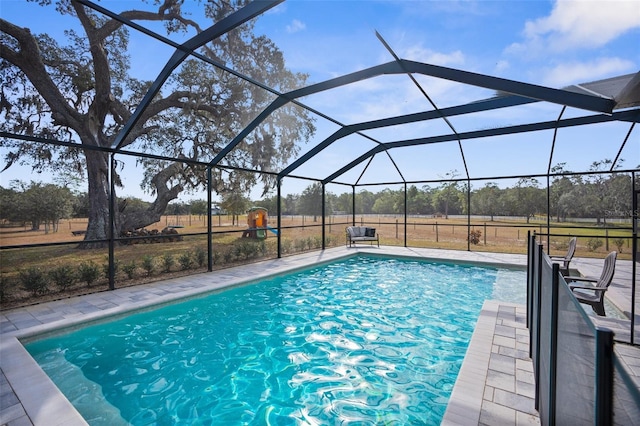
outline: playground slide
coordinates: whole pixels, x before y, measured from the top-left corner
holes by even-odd
[[[270,231],[276,235],[278,235],[278,230],[274,228],[267,226],[267,227]]]

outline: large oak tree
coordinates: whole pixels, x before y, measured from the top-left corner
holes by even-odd
[[[5,169],[16,163],[29,164],[37,171],[75,169],[75,173],[86,173],[90,206],[86,240],[104,239],[109,237],[110,153],[81,147],[114,148],[117,136],[144,96],[152,82],[138,80],[132,75],[128,50],[130,31],[119,22],[104,16],[72,0],[59,0],[55,6],[59,13],[77,18],[78,25],[66,31],[67,39],[62,41],[0,19],[0,69],[1,91],[0,120],[3,131],[78,143],[78,148],[5,139],[0,142],[7,151]],[[204,61],[195,58],[188,60],[171,75],[123,142],[121,147],[187,160],[209,161],[255,116],[273,99],[270,93]],[[261,182],[265,194],[273,184],[271,175],[250,173],[245,170],[278,170],[315,131],[312,119],[305,110],[290,104],[277,111],[225,157],[223,165],[236,167],[232,173],[214,168],[213,187],[219,193],[244,192]],[[253,22],[249,22],[202,47],[199,52],[212,60],[277,90],[284,92],[303,86],[308,76],[286,70],[282,53],[267,37],[254,34]],[[158,221],[169,202],[177,198],[182,191],[202,186],[206,178],[205,168],[192,161],[163,161],[144,159],[137,161],[145,167],[144,186],[156,198],[147,210],[129,212],[125,203],[120,203],[116,219],[118,231],[140,228]],[[138,23],[163,22],[168,34],[185,31],[192,35],[203,30],[184,13],[182,0],[153,1],[153,7],[141,1],[140,7],[154,10],[131,10],[120,13],[122,17]],[[246,4],[246,0],[213,0],[199,5],[212,24]],[[117,168],[112,178],[120,186],[120,172]],[[39,0],[44,6],[51,0]]]

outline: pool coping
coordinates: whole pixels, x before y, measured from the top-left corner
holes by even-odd
[[[351,248],[337,248],[266,261],[227,269],[126,288],[28,307],[1,313],[3,322],[22,316],[32,316],[32,320],[23,320],[23,325],[0,335],[0,369],[33,425],[83,425],[87,423],[47,376],[23,347],[21,341],[53,331],[125,313],[187,298],[200,296],[222,288],[247,283],[270,276],[293,271],[344,258],[360,253],[377,254],[479,264],[490,266],[504,266],[521,268],[526,265],[526,256],[483,252],[462,252],[449,250],[394,247],[355,247]],[[484,384],[488,376],[488,358],[490,361],[492,346],[487,345],[488,338],[495,333],[498,308],[485,303],[472,338],[471,343],[448,405],[457,409],[448,409],[442,424],[468,424],[468,420],[481,418],[483,407]],[[57,313],[72,305],[84,302],[99,305],[110,299],[118,301],[112,306],[83,313],[71,312],[66,316],[56,317]],[[43,309],[50,310],[51,314],[38,317],[37,313]],[[473,411],[467,406],[472,402],[469,395],[473,395]],[[179,284],[179,292],[175,287]]]
[[[539,425],[540,421],[535,405],[535,386],[532,361],[529,357],[529,335],[526,325],[526,306],[492,300],[485,300],[441,424],[446,426],[461,425]]]

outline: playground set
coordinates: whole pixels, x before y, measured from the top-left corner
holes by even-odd
[[[277,235],[278,231],[273,228],[268,226],[268,213],[267,209],[260,207],[252,207],[247,212],[247,220],[248,228],[243,232],[242,236],[243,238],[266,239],[267,235],[267,230]]]

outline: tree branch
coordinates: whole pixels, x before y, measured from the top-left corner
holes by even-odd
[[[220,109],[215,105],[184,100],[193,96],[193,93],[186,91],[177,91],[172,93],[168,96],[151,103],[141,116],[137,124],[132,131],[127,137],[122,146],[126,146],[134,142],[136,139],[137,130],[142,129],[147,121],[155,117],[162,112],[172,108],[182,109],[187,106],[191,106],[194,110],[207,112],[217,117],[220,115]]]
[[[0,18],[0,31],[13,37],[18,43],[20,50],[16,51],[5,44],[0,44],[0,56],[19,68],[29,79],[35,88],[45,100],[52,110],[52,118],[55,124],[77,128],[81,120],[81,115],[70,107],[56,85],[51,78],[42,59],[42,55],[36,40],[28,29],[19,27],[5,20]]]
[[[107,34],[103,34],[94,26],[94,20],[87,15],[84,6],[76,2],[72,2],[72,4],[89,40],[89,46],[93,61],[94,76],[95,84],[95,97],[89,110],[89,120],[91,127],[95,126],[95,130],[104,128],[105,119],[109,109],[109,105],[113,98],[111,91],[111,82],[110,67],[104,43]],[[99,133],[92,128],[91,132],[95,134]]]
[[[130,21],[164,21],[169,22],[174,20],[179,22],[184,27],[191,27],[195,29],[198,34],[202,31],[201,27],[193,20],[187,19],[180,14],[180,7],[175,0],[167,0],[164,4],[160,6],[158,12],[153,12],[138,10],[133,10],[125,11],[120,13],[121,17]],[[106,22],[100,29],[103,38],[107,35],[112,33],[123,25],[120,21],[112,20]]]
[[[180,184],[169,187],[168,182],[183,171],[183,166],[179,163],[173,163],[160,171],[153,177],[151,182],[156,190],[156,199],[148,209],[142,213],[138,212],[132,215],[127,215],[125,210],[122,217],[122,230],[131,230],[138,229],[153,223],[159,221],[161,216],[165,211],[168,203],[177,198],[184,187]]]

